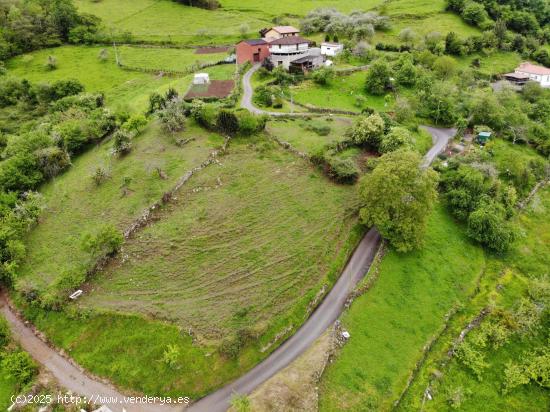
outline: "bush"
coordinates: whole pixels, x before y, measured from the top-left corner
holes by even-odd
[[[118,155],[126,154],[130,152],[132,145],[132,135],[128,130],[119,129],[114,133],[113,138],[113,152]]]
[[[380,95],[384,94],[387,90],[391,88],[391,74],[389,66],[387,63],[381,60],[376,60],[371,66],[367,72],[365,87],[366,91],[374,95]]]
[[[239,127],[239,133],[244,136],[248,136],[261,131],[264,130],[268,119],[264,116],[257,116],[253,114],[246,110],[241,110],[236,113],[237,115]]]
[[[36,374],[38,370],[36,365],[28,353],[20,351],[9,353],[3,358],[1,364],[2,370],[6,371],[8,375],[15,379],[18,384],[22,386],[28,384]]]
[[[265,86],[259,86],[255,91],[254,96],[254,100],[258,105],[266,107],[271,107],[273,103],[273,93],[271,89],[269,87]]]
[[[356,182],[359,176],[359,170],[357,166],[353,160],[348,158],[343,158],[334,156],[327,159],[326,158],[328,170],[327,171],[329,176],[338,182],[350,184]]]
[[[305,129],[313,132],[320,136],[326,136],[330,134],[331,130],[330,126],[325,124],[321,124],[310,121],[311,122],[306,122],[304,129],[305,127]]]
[[[110,175],[107,169],[101,166],[97,166],[92,175],[92,179],[96,185],[97,186],[101,185],[104,182],[110,177]]]
[[[369,116],[361,116],[355,123],[349,132],[349,136],[352,142],[357,145],[365,145],[377,150],[384,133],[385,126],[385,122],[379,114],[376,113]]]
[[[508,249],[515,239],[515,230],[506,221],[506,213],[503,207],[497,202],[488,200],[484,200],[479,204],[478,208],[471,213],[468,218],[468,227],[467,231],[468,235],[488,248],[502,253]]]
[[[85,234],[82,239],[81,244],[82,249],[89,254],[93,259],[113,254],[119,250],[124,240],[122,233],[112,225],[105,225],[93,234]]]
[[[0,318],[0,350],[8,344],[10,340],[10,335],[11,337],[9,326],[7,322],[4,318]]]
[[[199,100],[195,100],[192,102],[191,113],[191,117],[201,126],[207,129],[212,130],[216,128],[216,124],[217,116],[216,110],[214,106],[206,104]]]
[[[334,75],[334,71],[328,68],[320,68],[312,72],[311,77],[314,82],[320,85],[326,85],[331,80]]]
[[[414,149],[414,143],[413,138],[410,132],[406,129],[402,127],[393,127],[388,134],[384,135],[381,140],[379,150],[382,153],[386,153],[400,149]]]
[[[457,355],[459,360],[472,371],[478,380],[481,381],[483,372],[488,366],[485,360],[483,353],[476,349],[468,342],[464,341],[459,347],[457,351]]]
[[[239,130],[239,120],[235,114],[235,113],[227,109],[223,109],[219,111],[216,121],[216,126],[220,133],[226,134],[231,136],[236,134]]]
[[[156,112],[159,119],[161,123],[163,130],[169,133],[174,133],[179,132],[185,130],[186,117],[185,112],[186,110],[184,106],[182,101],[177,98],[172,98],[174,99],[167,100],[163,108]],[[143,122],[139,123],[143,125]]]

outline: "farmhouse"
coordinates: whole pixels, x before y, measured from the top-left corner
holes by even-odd
[[[534,81],[539,83],[543,87],[550,87],[550,69],[543,66],[535,65],[528,62],[520,63],[520,67],[516,68],[514,73],[509,73],[504,75],[505,78],[510,81],[519,84],[523,84],[528,81]]]
[[[321,43],[321,54],[327,56],[335,56],[339,54],[343,51],[344,47],[343,44],[337,43],[336,43],[325,42]]]
[[[270,55],[269,48],[269,44],[265,40],[261,39],[254,39],[250,40],[243,40],[236,45],[237,64],[242,64],[247,62],[251,62],[252,64],[264,61]]]
[[[272,63],[276,66],[282,66],[288,71],[291,62],[308,55],[310,51],[310,41],[299,36],[293,36],[291,37],[286,37],[275,40],[269,43],[269,49]]]
[[[279,39],[287,37],[298,36],[300,31],[292,26],[275,26],[275,27],[263,29],[260,32],[261,37],[268,42]]]

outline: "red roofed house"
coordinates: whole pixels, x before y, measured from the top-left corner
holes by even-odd
[[[265,40],[259,39],[254,39],[250,40],[243,40],[236,45],[237,64],[242,64],[247,62],[251,62],[253,64],[263,62],[266,58],[270,56],[269,45]]]
[[[521,63],[519,67],[515,69],[515,75],[522,76],[527,79],[538,82],[542,87],[550,87],[550,69],[543,66],[535,65],[528,62],[523,62],[525,63]],[[505,76],[508,77],[510,74]]]

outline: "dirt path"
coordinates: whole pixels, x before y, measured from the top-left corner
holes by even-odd
[[[5,296],[0,293],[0,312],[6,319],[10,326],[13,337],[31,356],[54,376],[62,387],[85,398],[86,402],[99,398],[115,400],[119,403],[105,402],[113,412],[120,412],[124,409],[128,412],[174,412],[183,410],[183,407],[169,407],[158,404],[138,405],[132,405],[120,404],[129,396],[120,392],[110,384],[103,382],[99,379],[88,375],[67,358],[62,356],[38,337],[30,327],[21,320],[9,306]]]
[[[350,293],[368,271],[380,244],[380,235],[374,227],[365,235],[352,255],[339,279],[318,307],[298,331],[262,362],[240,378],[193,404],[188,411],[221,412],[227,410],[231,398],[234,393],[247,394],[295,360],[340,316]],[[109,384],[88,375],[71,361],[64,357],[37,337],[32,329],[22,321],[8,305],[4,296],[0,294],[0,311],[8,320],[14,337],[33,358],[51,372],[63,387],[89,399],[98,396],[124,401],[125,395]],[[432,134],[434,145],[425,157],[424,167],[429,165],[433,160],[446,146],[455,133],[455,129],[424,128]],[[125,410],[129,412],[172,412],[184,410],[183,406],[173,407],[156,404],[141,405],[109,404],[113,412],[121,412]]]

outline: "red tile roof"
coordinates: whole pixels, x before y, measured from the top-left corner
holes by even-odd
[[[542,75],[550,75],[550,69],[543,66],[534,65],[534,64],[527,62],[525,62],[520,64],[520,65],[516,70],[516,72],[523,72],[531,74]]]

